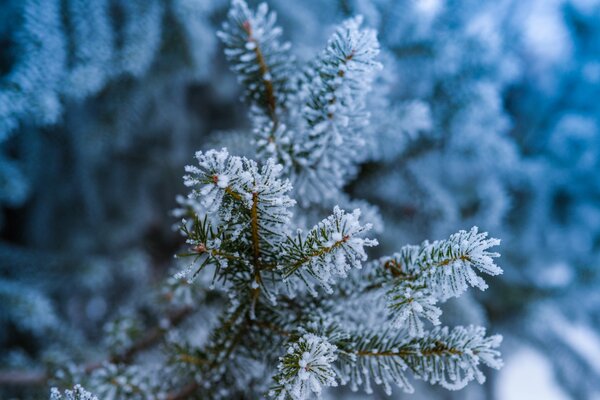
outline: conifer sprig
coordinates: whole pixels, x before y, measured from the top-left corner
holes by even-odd
[[[399,253],[365,265],[367,249],[379,243],[369,236],[373,225],[362,222],[359,208],[349,213],[334,205],[332,215],[318,214],[334,200],[346,205],[352,203],[339,191],[362,159],[369,119],[365,103],[379,65],[375,58],[380,50],[375,31],[363,27],[359,16],[339,25],[322,54],[297,74],[290,73],[289,45],[280,43],[281,29],[275,25],[275,15],[263,4],[254,13],[243,0],[234,0],[220,36],[228,58],[243,85],[259,147],[258,160],[232,155],[225,149],[196,152],[197,165],[185,167],[184,182],[191,192],[183,204],[181,231],[186,241],[181,257],[191,261],[166,286],[170,304],[183,304],[185,311],[215,303],[212,318],[182,322],[163,317],[158,327],[164,356],[157,365],[140,370],[136,353],[94,369],[83,383],[104,398],[157,398],[175,400],[199,396],[212,399],[270,396],[279,400],[302,400],[320,396],[324,388],[346,385],[372,392],[371,382],[382,386],[390,394],[394,384],[407,392],[413,391],[409,376],[450,389],[459,389],[474,379],[483,383],[482,364],[498,369],[500,336],[486,336],[484,328],[439,326],[427,331],[423,319],[441,325],[439,303],[462,294],[470,285],[484,290],[487,286],[477,272],[495,276],[503,271],[493,261],[499,255],[487,250],[500,242],[475,228],[452,235],[448,240],[403,247]],[[207,333],[202,340],[192,341],[198,331]],[[212,284],[201,278],[212,269]],[[304,233],[300,226],[320,220]],[[128,324],[113,324],[116,334]],[[52,400],[63,400],[59,391]],[[168,375],[168,380],[157,379],[160,374]],[[314,211],[305,208],[316,203]]]
[[[296,277],[306,284],[311,293],[316,295],[313,282],[317,283],[324,287],[327,292],[332,292],[331,285],[335,282],[333,278],[345,278],[352,267],[361,269],[361,263],[367,259],[364,248],[377,245],[377,240],[364,238],[364,233],[372,229],[370,224],[361,225],[359,221],[360,213],[358,209],[349,214],[345,212],[336,206],[331,216],[325,219],[310,230],[305,237],[300,230],[296,236],[290,236],[281,246],[281,253],[280,264],[285,278]]]
[[[481,364],[497,369],[501,367],[500,353],[497,349],[503,339],[499,335],[485,336],[485,328],[471,326],[467,327],[458,326],[452,329],[446,327],[436,328],[422,337],[412,338],[403,333],[368,331],[360,332],[356,340],[348,346],[339,350],[355,356],[350,358],[351,362],[347,362],[340,367],[340,374],[342,381],[349,382],[353,387],[364,385],[367,392],[371,392],[371,378],[377,384],[383,384],[386,392],[391,395],[390,382],[410,393],[414,391],[406,375],[406,371],[410,370],[413,376],[433,384],[439,384],[448,389],[455,390],[462,388],[474,379],[481,383],[485,382],[485,378],[480,368]]]
[[[380,50],[374,30],[361,27],[362,17],[357,17],[346,21],[335,31],[321,55],[303,68],[291,68],[293,60],[289,54],[289,44],[280,44],[281,28],[275,25],[275,15],[262,3],[254,14],[242,0],[235,0],[219,35],[225,44],[227,57],[244,88],[245,96],[251,107],[251,114],[259,155],[264,160],[273,157],[285,167],[285,173],[293,183],[298,200],[303,205],[317,203],[324,198],[335,199],[343,185],[355,172],[357,163],[366,158],[365,128],[369,122],[369,114],[365,111],[366,97],[377,72],[382,66],[375,59]]]
[[[218,35],[225,45],[225,54],[231,65],[232,70],[237,74],[240,81],[244,86],[245,97],[251,104],[266,113],[273,123],[277,123],[280,110],[286,108],[287,97],[292,59],[289,42],[280,43],[282,29],[276,25],[276,16],[275,12],[270,12],[266,3],[262,3],[255,12],[251,11],[243,0],[234,0],[228,14],[228,18]]]
[[[461,231],[444,241],[426,242],[419,246],[406,246],[396,255],[374,262],[370,267],[379,270],[365,274],[366,283],[358,284],[359,293],[371,290],[387,290],[389,322],[383,331],[365,330],[361,328],[353,334],[353,329],[334,317],[330,321],[338,321],[338,327],[324,335],[302,315],[319,315],[319,310],[326,315],[337,308],[331,306],[335,292],[332,286],[337,279],[344,279],[353,268],[360,269],[366,258],[365,248],[378,243],[363,236],[372,226],[359,224],[360,210],[348,214],[336,206],[332,215],[319,223],[306,234],[288,235],[290,222],[288,208],[284,207],[286,218],[276,220],[269,230],[256,230],[253,226],[263,226],[263,218],[271,218],[268,210],[260,214],[253,212],[257,199],[247,182],[262,182],[268,194],[283,186],[272,172],[282,170],[271,161],[262,169],[249,161],[230,156],[223,150],[198,155],[200,169],[187,168],[193,175],[186,178],[196,196],[220,199],[220,208],[228,207],[226,215],[234,215],[242,210],[250,213],[248,245],[239,257],[246,260],[237,267],[246,270],[237,281],[249,284],[228,288],[236,295],[231,299],[230,308],[235,310],[229,320],[237,327],[232,335],[230,322],[224,323],[220,340],[214,343],[216,353],[227,356],[236,351],[234,347],[243,346],[244,324],[251,324],[256,335],[260,330],[292,339],[288,354],[281,359],[272,395],[278,398],[302,399],[313,393],[320,393],[322,387],[348,383],[365,386],[369,392],[371,379],[389,392],[393,383],[407,391],[413,391],[405,372],[409,368],[415,377],[453,389],[462,387],[475,378],[481,383],[483,376],[479,368],[480,361],[496,368],[500,366],[496,349],[500,342],[500,337],[486,338],[483,329],[457,327],[450,331],[446,326],[426,332],[421,317],[438,325],[441,312],[436,303],[462,294],[469,284],[484,289],[486,284],[474,273],[474,269],[491,274],[498,274],[502,270],[492,262],[499,255],[486,250],[500,242],[473,228],[470,232]],[[261,270],[269,276],[268,283],[275,294],[281,286],[291,290],[292,297],[272,297],[273,305],[266,308],[260,305],[257,288],[264,285],[260,276]],[[301,281],[312,296],[318,297],[315,283],[324,288],[330,300],[323,303],[295,300],[293,296],[304,295],[296,286]],[[256,263],[256,250],[252,242],[272,245],[273,251]],[[275,304],[284,304],[295,317],[287,319],[278,317],[280,311]],[[295,334],[299,328],[316,332],[304,336]],[[252,237],[264,234],[272,238],[266,242]],[[209,200],[207,210],[214,213],[214,200]],[[277,210],[281,203],[274,200],[269,203]],[[341,289],[348,292],[355,281],[350,280],[350,286]],[[232,197],[235,202],[225,203],[227,196]],[[290,200],[285,200],[286,206],[294,203]],[[235,167],[242,164],[251,169]]]
[[[493,276],[501,274],[503,270],[495,264],[493,258],[500,257],[498,253],[486,251],[501,242],[497,239],[487,237],[487,233],[479,233],[476,226],[469,231],[460,231],[450,236],[448,240],[429,242],[425,241],[419,246],[406,246],[391,257],[382,259],[378,262],[385,268],[392,283],[390,288],[386,282],[388,307],[393,325],[399,328],[408,325],[410,335],[419,336],[425,332],[421,319],[425,319],[436,325],[440,323],[439,318],[441,311],[436,304],[461,295],[470,285],[484,291],[488,285],[474,270]]]
[[[289,398],[296,400],[308,399],[312,394],[321,395],[322,387],[337,386],[336,377],[332,364],[336,359],[336,346],[328,342],[327,338],[309,333],[302,336],[296,341],[290,344],[285,355],[281,357],[278,367],[279,373],[275,378],[276,386],[268,394],[278,400],[285,400]]]

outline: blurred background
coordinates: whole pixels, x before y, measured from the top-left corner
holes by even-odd
[[[374,91],[383,91],[385,103],[370,104],[375,138],[370,147],[372,154],[346,192],[375,206],[370,214],[384,222],[375,256],[397,250],[404,244],[442,238],[455,231],[476,225],[502,240],[500,264],[506,273],[490,282],[492,288],[448,305],[448,324],[480,323],[505,336],[503,350],[506,366],[499,372],[490,372],[487,384],[452,393],[420,386],[412,399],[600,399],[600,0],[269,0],[301,64],[323,47],[335,24],[350,16],[362,13],[368,26],[378,29],[384,69]],[[176,196],[185,192],[181,177],[195,150],[225,146],[246,153],[251,135],[238,84],[228,68],[216,35],[230,5],[224,0],[2,0],[0,12],[0,371],[35,370],[103,350],[104,326],[169,274],[181,239],[173,230]],[[47,389],[0,382],[0,397],[46,398]],[[393,398],[409,398],[395,391]]]

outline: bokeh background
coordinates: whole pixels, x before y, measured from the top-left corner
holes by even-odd
[[[506,272],[484,294],[475,294],[449,305],[450,323],[481,323],[504,335],[505,369],[489,374],[488,382],[454,394],[420,386],[412,399],[600,399],[600,0],[270,0],[300,63],[322,48],[334,25],[351,15],[363,14],[367,25],[378,29],[384,70],[375,90],[385,90],[386,104],[371,104],[376,138],[370,149],[373,153],[346,191],[375,205],[367,214],[382,221],[379,254],[477,225],[502,240],[500,264]],[[248,122],[239,87],[225,61],[216,34],[229,6],[226,0],[2,0],[0,12],[0,371],[34,370],[103,350],[106,323],[135,303],[137,297],[171,273],[173,255],[182,243],[173,228],[177,194],[185,193],[180,176],[196,150],[220,146],[244,153],[249,145]],[[0,383],[0,395],[45,398],[48,389]]]

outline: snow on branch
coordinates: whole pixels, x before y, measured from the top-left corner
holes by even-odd
[[[487,233],[479,233],[476,226],[469,231],[460,231],[450,236],[448,240],[431,242],[426,241],[418,246],[406,246],[391,257],[382,259],[381,264],[388,271],[394,285],[387,291],[388,307],[393,327],[401,328],[407,325],[411,336],[423,335],[424,329],[421,319],[427,319],[435,325],[439,324],[440,309],[436,306],[437,302],[460,296],[470,285],[484,291],[488,286],[475,270],[493,276],[503,273],[501,269],[492,260],[500,254],[487,251],[490,247],[498,245],[500,240],[487,237]]]
[[[241,157],[230,156],[226,149],[195,153],[199,166],[187,166],[184,183],[193,189],[189,196],[193,199],[198,199],[206,211],[206,215],[196,215],[191,225],[185,220],[181,230],[188,238],[187,243],[192,246],[192,253],[197,255],[195,261],[202,257],[203,261],[199,268],[193,267],[194,262],[184,274],[194,276],[207,264],[216,265],[220,268],[226,268],[229,262],[236,261],[245,264],[253,264],[256,269],[271,256],[276,246],[287,237],[289,230],[289,222],[292,215],[290,208],[296,203],[287,194],[291,189],[290,181],[281,179],[282,167],[270,159],[260,168],[256,162]],[[209,221],[207,217],[215,213],[219,218],[213,218]]]
[[[365,109],[366,97],[377,72],[382,66],[375,59],[379,52],[379,44],[374,30],[361,27],[363,17],[357,17],[348,20],[341,24],[330,39],[325,50],[317,59],[305,69],[305,75],[301,80],[300,88],[303,104],[301,110],[306,126],[301,136],[303,141],[297,145],[295,157],[299,167],[294,182],[303,201],[308,202],[316,201],[328,193],[334,193],[355,173],[356,163],[362,159],[366,152],[364,129],[369,124],[369,114]]]
[[[314,282],[318,283],[328,292],[332,292],[331,284],[335,283],[335,278],[345,278],[351,268],[361,268],[362,262],[368,259],[364,248],[377,245],[377,240],[364,238],[363,234],[371,229],[371,224],[361,225],[359,221],[360,210],[356,209],[351,213],[347,213],[336,206],[332,215],[322,221],[314,227],[304,237],[299,230],[297,235],[288,237],[286,241],[281,243],[281,257],[280,266],[285,278],[296,278],[304,282],[311,293],[315,295]]]
[[[234,0],[228,14],[228,21],[224,23],[222,29],[218,35],[225,45],[225,54],[231,65],[232,70],[238,75],[238,79],[244,85],[245,96],[250,103],[264,110],[272,120],[276,120],[278,109],[285,106],[291,58],[289,53],[290,43],[280,43],[282,29],[276,25],[276,16],[275,12],[270,12],[266,3],[262,3],[255,12],[251,11],[244,0]]]
[[[98,398],[91,393],[85,390],[81,385],[78,384],[73,387],[73,390],[65,390],[63,394],[56,388],[52,388],[51,393],[50,400],[98,400]]]
[[[366,158],[368,153],[364,134],[369,122],[369,114],[366,110],[366,98],[381,64],[375,59],[379,52],[379,44],[374,30],[362,27],[362,17],[351,18],[340,25],[329,40],[325,50],[314,60],[302,68],[292,68],[293,59],[289,53],[290,44],[280,42],[282,30],[276,23],[276,16],[262,3],[254,13],[243,0],[235,0],[219,35],[226,46],[225,52],[233,70],[244,87],[245,95],[251,106],[251,117],[259,155],[265,159],[273,157],[285,167],[285,173],[292,181],[300,203],[304,205],[315,203],[325,198],[333,199],[350,176],[356,172],[356,164]]]
[[[393,331],[378,333],[374,331],[359,333],[352,346],[340,349],[340,353],[345,352],[353,357],[339,357],[346,362],[340,366],[340,374],[342,382],[349,382],[354,389],[363,384],[368,393],[372,392],[371,379],[378,385],[384,385],[386,393],[391,394],[391,383],[411,394],[414,390],[406,375],[406,371],[410,370],[415,378],[434,384],[439,384],[447,389],[454,390],[461,389],[474,379],[481,383],[486,381],[481,369],[481,364],[498,370],[502,365],[498,348],[502,340],[501,335],[485,336],[485,328],[472,326],[466,327],[459,326],[452,329],[446,327],[436,328],[422,337],[409,339],[403,334],[393,334]]]
[[[285,400],[290,398],[294,400],[301,400],[309,398],[312,394],[321,395],[322,387],[337,386],[335,371],[332,364],[337,358],[335,346],[328,342],[327,338],[310,333],[307,333],[294,342],[290,344],[285,355],[279,359],[278,372],[275,378],[276,385],[269,393],[270,397],[280,400]]]

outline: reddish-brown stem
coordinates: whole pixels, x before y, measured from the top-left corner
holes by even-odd
[[[253,36],[252,28],[249,21],[244,21],[243,27],[248,36],[247,41],[254,44],[254,52],[259,65],[259,69],[265,89],[265,99],[270,117],[276,127],[278,123],[276,113],[276,102],[272,80],[264,78],[269,75],[269,69],[259,44],[257,40]]]
[[[289,275],[295,271],[301,266],[305,263],[311,260],[312,258],[321,256],[330,252],[334,249],[338,247],[349,240],[350,236],[346,234],[341,240],[337,241],[330,246],[329,247],[325,247],[310,254],[298,261],[292,265],[291,272],[287,275]]]

